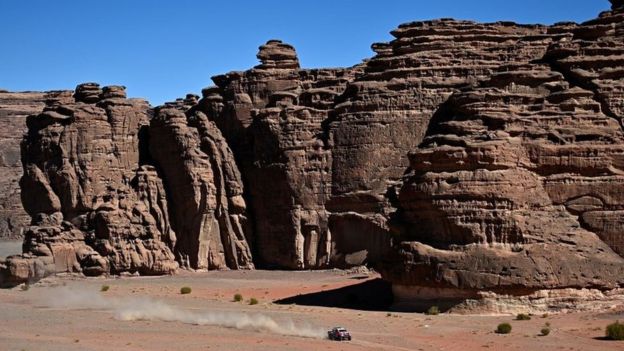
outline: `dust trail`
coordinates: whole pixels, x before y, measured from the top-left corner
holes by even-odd
[[[113,312],[116,319],[124,321],[145,320],[154,320],[185,323],[189,324],[219,326],[244,330],[250,330],[284,335],[314,338],[326,338],[326,332],[322,329],[306,325],[297,325],[291,320],[276,320],[264,314],[252,314],[232,312],[218,312],[210,311],[200,312],[190,311],[148,298],[121,298],[105,297],[97,290],[73,286],[49,288],[45,298],[40,303],[47,307],[63,309],[74,309],[103,310]]]

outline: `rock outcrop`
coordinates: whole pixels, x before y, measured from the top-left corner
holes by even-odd
[[[337,98],[361,70],[359,66],[346,69],[300,69],[294,47],[272,39],[261,47],[257,56],[262,63],[246,72],[233,72],[212,78],[217,86],[204,89],[202,98],[194,109],[201,111],[219,128],[232,148],[245,182],[245,195],[253,218],[255,259],[260,266],[297,269],[355,265],[367,262],[367,245],[365,240],[358,241],[356,233],[345,238],[342,231],[332,232],[332,216],[324,207],[331,194],[332,163],[325,123],[328,119]]]
[[[150,124],[149,143],[150,153],[155,163],[162,172],[165,185],[168,189],[172,220],[172,226],[177,234],[178,240],[175,246],[176,257],[184,267],[209,269],[240,268],[254,268],[248,239],[251,234],[243,193],[243,184],[231,151],[217,127],[202,112],[196,111],[186,116],[182,108],[165,107],[158,109]]]
[[[0,238],[19,238],[23,237],[22,229],[30,223],[30,217],[23,209],[20,199],[19,180],[22,173],[22,168],[20,156],[20,144],[23,134],[27,133],[26,120],[27,116],[40,113],[49,99],[59,99],[71,97],[71,92],[67,91],[35,92],[16,92],[0,91],[0,217]]]
[[[407,153],[417,148],[430,126],[435,123],[437,112],[454,92],[485,79],[499,66],[507,62],[527,62],[543,56],[551,40],[544,26],[523,26],[507,23],[484,24],[448,19],[409,23],[399,26],[392,34],[396,39],[389,43],[372,45],[377,54],[364,65],[364,73],[349,84],[344,94],[338,98],[328,125],[329,143],[332,155],[332,195],[327,205],[343,235],[351,235],[351,240],[357,240],[351,233],[368,233],[369,246],[376,247],[389,243],[400,233],[403,221],[398,212],[398,193],[402,183],[402,177],[408,166]]]
[[[149,120],[150,106],[142,99],[125,99],[125,87],[113,86],[100,88],[96,83],[78,85],[71,101],[51,101],[42,113],[27,117],[28,133],[22,142],[22,161],[24,173],[20,181],[22,202],[33,222],[25,229],[24,254],[10,257],[3,263],[4,285],[38,278],[55,272],[81,272],[88,275],[96,275],[106,273],[137,272],[143,274],[162,274],[174,272],[178,265],[170,248],[174,246],[176,238],[169,222],[169,213],[164,187],[155,168],[145,163],[147,150],[143,139]]]
[[[546,52],[525,63],[516,62],[499,65],[487,79],[452,95],[436,112],[422,144],[409,155],[410,167],[399,198],[405,233],[393,256],[384,265],[383,276],[394,283],[395,294],[402,301],[444,297],[451,298],[473,297],[484,290],[505,294],[524,294],[541,289],[586,288],[612,289],[624,285],[624,237],[621,233],[622,195],[622,156],[624,152],[624,135],[621,124],[624,44],[622,12],[606,12],[597,19],[580,25],[562,24],[546,29],[545,37],[548,44]]]
[[[372,44],[376,56],[350,68],[301,69],[294,47],[274,39],[259,48],[260,64],[249,70],[212,77],[215,85],[202,90],[202,97],[192,94],[152,110],[143,100],[126,99],[123,87],[100,87],[96,84],[80,84],[70,101],[50,101],[43,112],[28,118],[28,134],[22,144],[22,202],[33,222],[26,228],[25,253],[2,262],[5,280],[20,281],[54,272],[71,271],[92,274],[131,272],[158,274],[173,272],[178,266],[194,269],[248,269],[258,267],[301,269],[373,265],[391,282],[399,303],[429,306],[432,300],[490,299],[460,307],[489,304],[498,308],[513,295],[561,304],[589,293],[597,300],[624,286],[624,236],[621,231],[624,209],[624,3],[612,0],[612,9],[585,23],[560,23],[550,26],[498,22],[485,24],[447,19],[402,24],[392,32],[392,42]],[[573,289],[589,289],[584,293],[569,293]]]

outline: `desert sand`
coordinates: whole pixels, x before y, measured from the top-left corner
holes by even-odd
[[[376,273],[363,270],[343,270],[294,272],[259,271],[241,271],[184,272],[174,276],[142,277],[90,278],[71,276],[48,278],[25,289],[21,287],[0,290],[0,349],[5,350],[333,350],[598,350],[623,350],[624,342],[602,340],[605,326],[617,319],[624,319],[624,312],[568,314],[537,316],[528,321],[514,321],[514,315],[461,315],[443,314],[432,316],[416,313],[401,313],[388,310],[388,289]],[[336,342],[322,338],[326,330],[338,325],[348,328],[354,337],[352,342]],[[275,321],[278,331],[252,325],[236,325],[237,319]],[[499,335],[494,332],[496,324],[508,321],[514,327],[510,335]],[[223,319],[216,325],[197,325],[198,317]],[[287,333],[294,324],[295,333],[301,329],[306,336],[281,335],[280,327]],[[552,330],[549,336],[539,336],[540,329],[549,322]],[[181,295],[179,289],[184,286],[192,287],[191,294]],[[234,303],[233,296],[239,292],[244,301]],[[260,302],[252,306],[247,302],[253,297]],[[99,292],[104,284],[110,287],[107,292]],[[164,305],[166,312],[159,312]]]

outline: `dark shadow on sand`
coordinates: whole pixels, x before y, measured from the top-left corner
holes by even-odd
[[[593,338],[594,340],[607,341],[615,341],[605,336],[601,336],[599,337],[595,337]]]
[[[315,306],[341,308],[371,311],[388,311],[392,304],[393,300],[391,284],[379,278],[336,289],[294,296],[274,301],[274,303],[287,305],[294,304],[308,306]]]

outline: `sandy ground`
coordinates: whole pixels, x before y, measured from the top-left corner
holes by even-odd
[[[443,314],[435,316],[411,313],[363,310],[367,303],[366,298],[356,296],[376,293],[370,284],[378,281],[376,274],[338,271],[317,272],[247,271],[229,271],[196,273],[184,272],[176,276],[156,277],[94,278],[61,277],[35,284],[27,290],[18,288],[0,290],[0,350],[298,350],[523,350],[624,350],[624,343],[602,340],[605,325],[619,318],[624,321],[624,313],[535,316],[529,321],[514,321],[512,316],[468,316]],[[144,301],[160,301],[183,313],[199,314],[208,313],[262,315],[273,319],[281,325],[289,323],[322,331],[338,324],[347,327],[353,335],[352,342],[335,342],[324,339],[281,335],[271,332],[210,325],[194,325],[182,321],[142,320],[119,320],[119,311],[100,306],[102,301],[124,301],[139,305]],[[67,299],[62,291],[86,294],[87,302],[96,305],[97,309],[86,309],[80,306],[58,307],[53,303]],[[494,334],[496,324],[509,321],[514,327],[510,335]],[[549,336],[537,336],[545,323],[550,323],[552,330]],[[180,295],[181,286],[192,287],[192,294]],[[235,293],[243,294],[244,302],[233,302]],[[331,306],[354,303],[355,308],[340,308]],[[260,301],[256,306],[246,302],[253,296]],[[111,286],[107,292],[99,292],[101,285]],[[287,297],[289,304],[279,303]],[[67,285],[60,289],[54,285]]]

